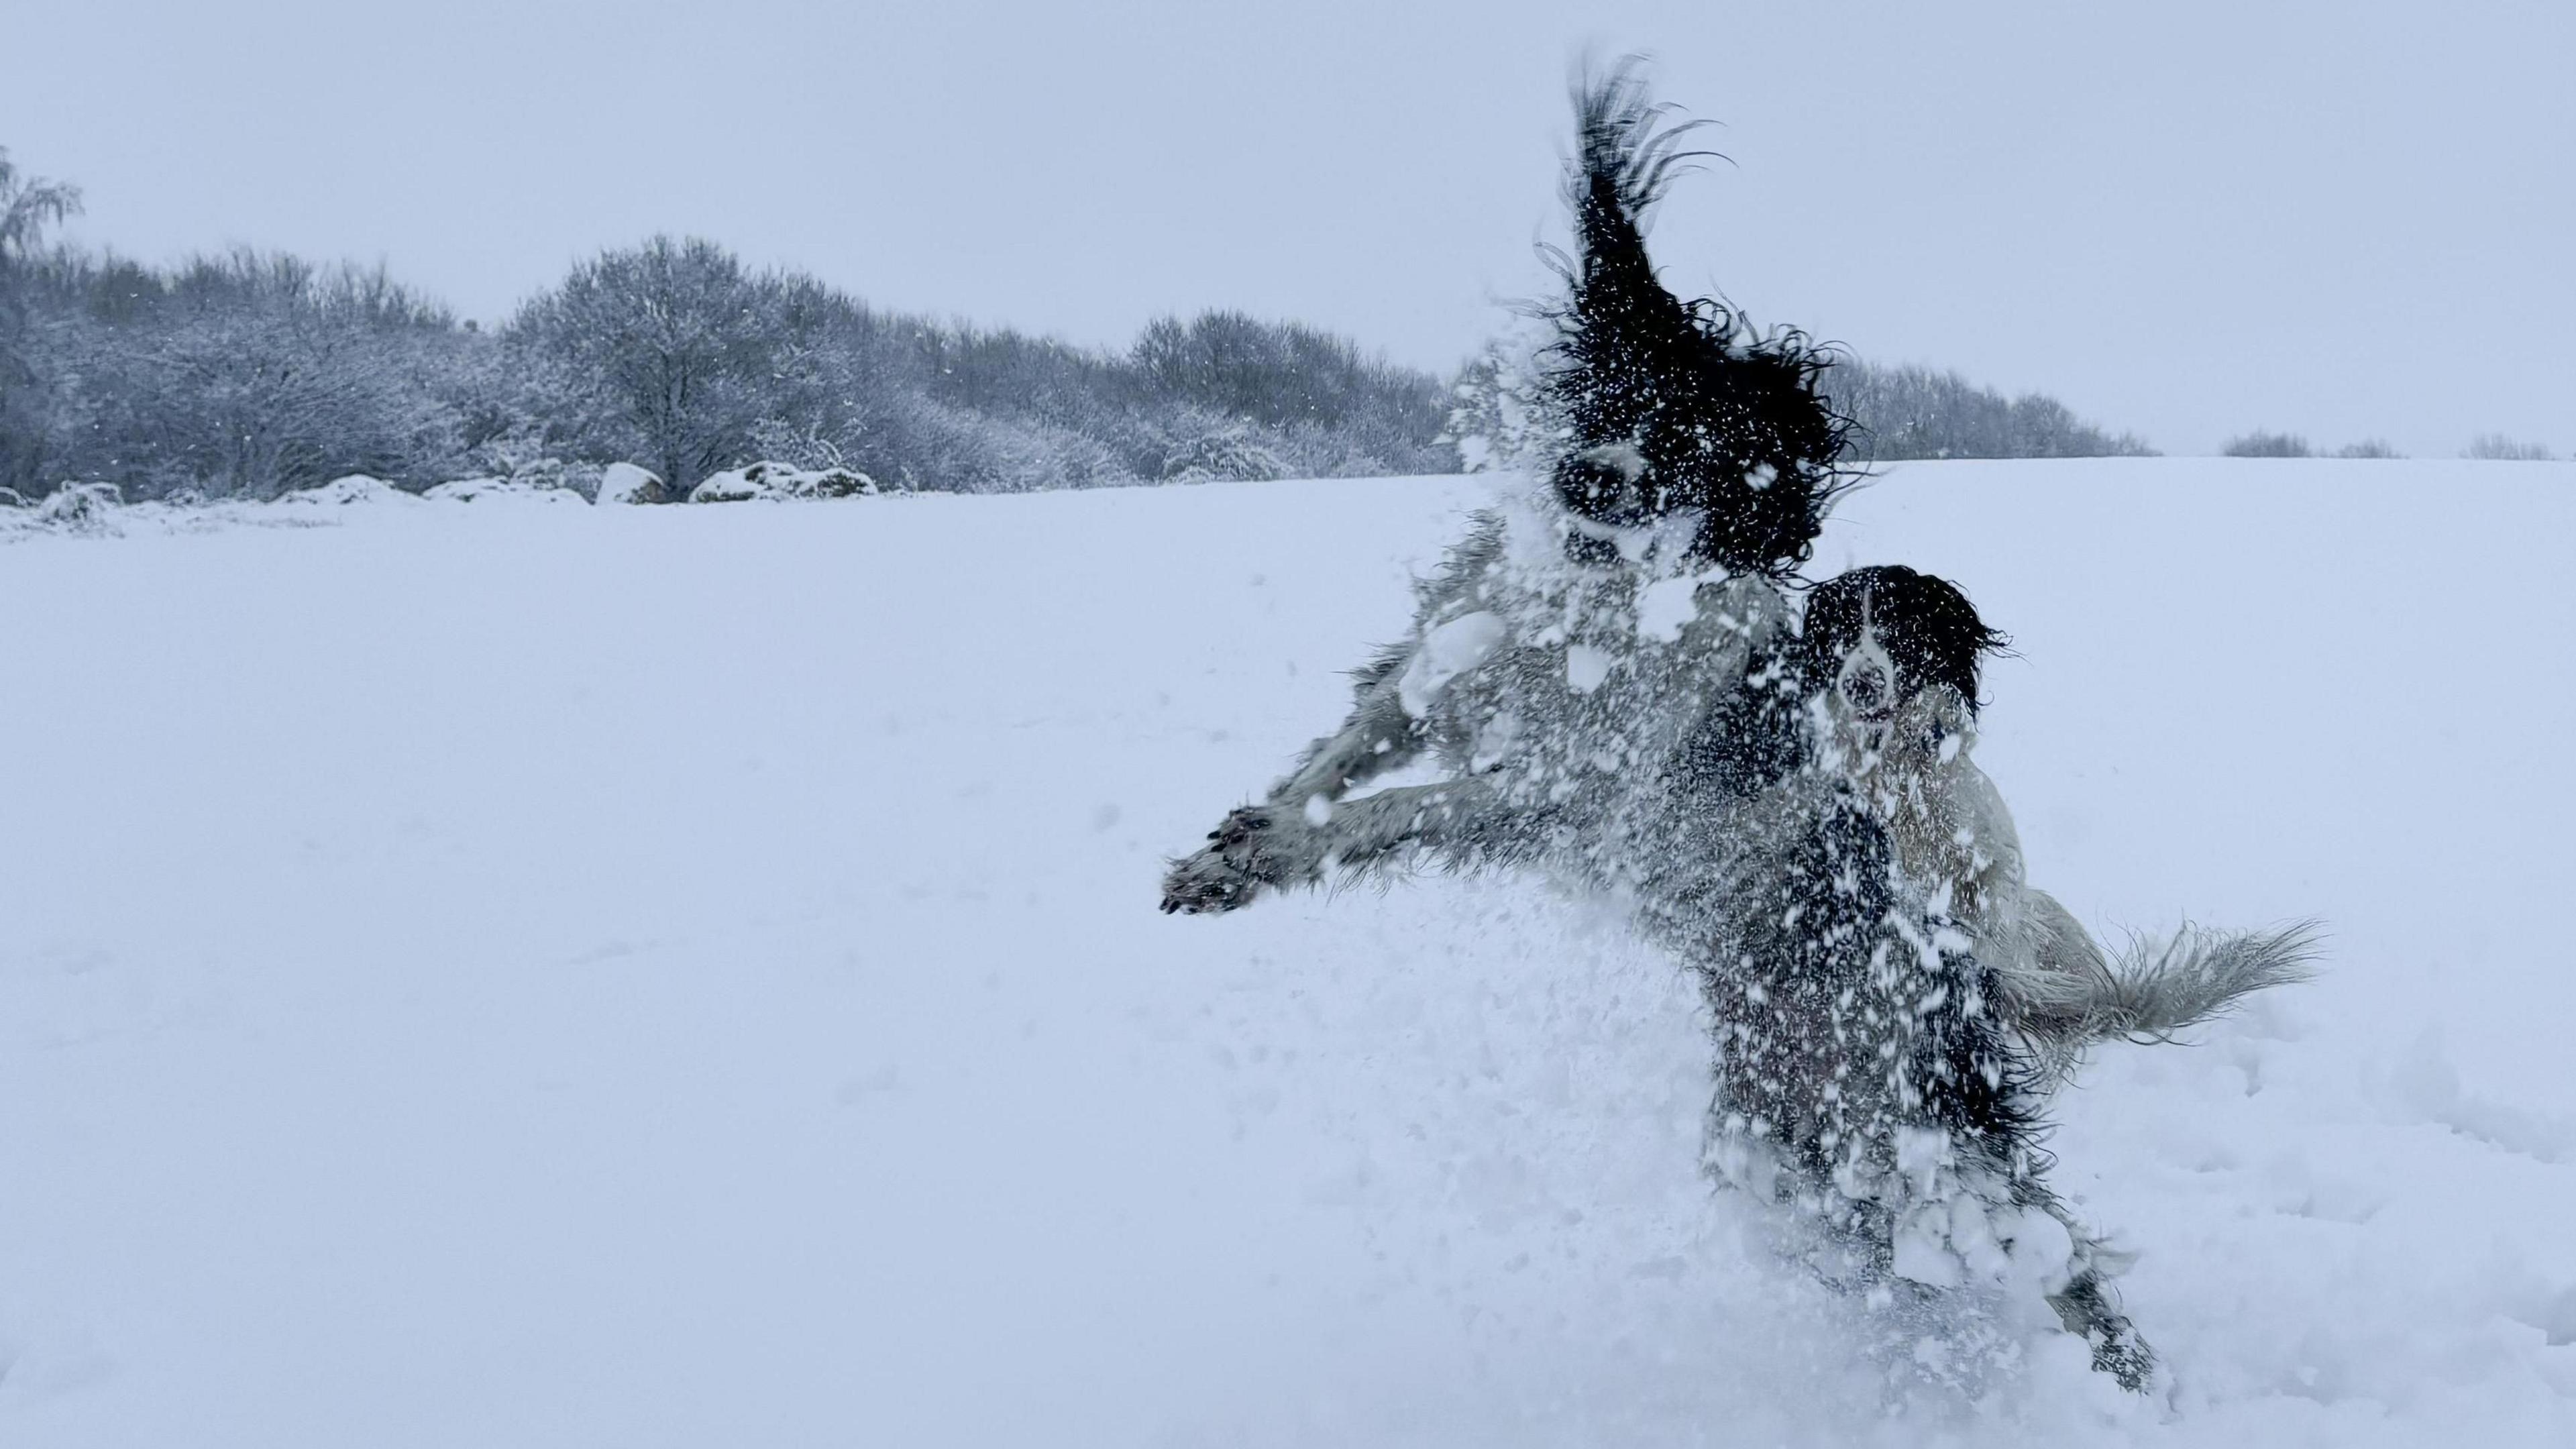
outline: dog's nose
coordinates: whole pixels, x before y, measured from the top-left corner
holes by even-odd
[[[1874,664],[1862,663],[1842,674],[1839,687],[1846,700],[1856,712],[1865,716],[1876,714],[1887,706],[1891,693],[1890,684],[1884,671]]]

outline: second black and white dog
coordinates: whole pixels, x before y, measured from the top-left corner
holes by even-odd
[[[1790,1248],[1825,1279],[1863,1295],[1936,1377],[1972,1378],[1984,1309],[2031,1290],[2125,1387],[2144,1388],[2155,1362],[2107,1287],[2117,1262],[2044,1185],[2042,1106],[2091,1041],[2166,1036],[2304,971],[2307,934],[2197,935],[2114,962],[2056,900],[2028,885],[2009,812],[1973,758],[1982,660],[2002,643],[1953,584],[1899,566],[1855,570],[1808,589],[1794,580],[1838,491],[1847,429],[1819,388],[1828,361],[1794,332],[1761,336],[1718,303],[1679,301],[1653,275],[1638,223],[1683,157],[1682,136],[1626,66],[1578,94],[1578,150],[1569,183],[1578,236],[1545,380],[1545,486],[1485,514],[1424,588],[1409,636],[1358,672],[1353,712],[1256,805],[1235,810],[1164,878],[1166,911],[1230,911],[1272,890],[1381,870],[1422,856],[1458,867],[1525,864],[1614,897],[1699,976],[1716,1041],[1707,1162],[1717,1178],[1778,1205]],[[1436,783],[1353,793],[1375,777],[1428,753],[1446,768]]]

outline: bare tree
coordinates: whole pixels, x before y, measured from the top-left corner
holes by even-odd
[[[6,147],[0,147],[0,276],[4,276],[14,263],[37,250],[45,227],[58,224],[81,211],[80,192],[75,186],[22,175],[9,159]]]
[[[28,260],[39,251],[45,231],[81,211],[77,187],[23,175],[0,147],[0,485],[28,495],[42,490],[51,434],[52,392],[33,337],[26,273]]]
[[[708,241],[657,236],[634,250],[612,251],[577,266],[556,290],[528,304],[512,324],[512,334],[537,353],[559,360],[593,387],[596,404],[612,411],[629,427],[647,462],[678,489],[737,461],[762,419],[790,414],[776,395],[799,359],[781,313],[779,287],[746,272],[733,255]]]
[[[2229,439],[2223,448],[2223,456],[2243,458],[2304,458],[2313,456],[2313,450],[2305,437],[2290,434],[2258,431]]]
[[[2515,461],[2554,461],[2554,454],[2544,445],[2519,441],[2503,433],[2487,433],[2474,438],[2462,455],[2466,458],[2480,460]]]

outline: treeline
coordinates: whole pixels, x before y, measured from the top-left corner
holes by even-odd
[[[32,499],[67,481],[114,483],[129,501],[185,495],[266,498],[359,472],[415,488],[468,477],[517,476],[582,485],[608,462],[640,462],[682,491],[711,474],[757,461],[860,470],[887,487],[989,492],[1210,478],[1371,475],[1454,470],[1454,450],[1438,442],[1448,403],[1438,379],[1367,356],[1354,343],[1310,328],[1223,312],[1157,321],[1121,352],[882,311],[799,272],[751,269],[711,242],[660,238],[583,263],[494,332],[480,329],[382,273],[239,249],[164,268],[40,243],[44,229],[77,209],[76,192],[18,177],[0,157],[0,485]]]
[[[1128,349],[1101,349],[876,309],[801,272],[752,269],[714,242],[661,237],[584,262],[494,330],[482,329],[383,273],[241,249],[159,267],[46,242],[48,231],[79,210],[76,190],[21,175],[0,149],[0,487],[32,500],[67,482],[112,484],[128,502],[191,496],[264,499],[358,473],[412,488],[489,476],[589,490],[608,463],[642,464],[677,498],[709,476],[765,460],[796,469],[853,469],[886,488],[992,492],[1166,481],[1447,472],[1525,451],[1513,399],[1534,360],[1497,346],[1448,385],[1313,328],[1223,312],[1154,321]],[[2105,434],[2043,395],[2008,399],[1949,373],[1843,362],[1825,386],[1855,420],[1863,459],[2077,456],[2148,451],[2134,436]]]
[[[1959,458],[2053,458],[2152,455],[2154,451],[2132,433],[2113,434],[2080,419],[2058,400],[2035,392],[2012,398],[1972,383],[1956,373],[1917,366],[1885,367],[1846,358],[1827,373],[1824,388],[1855,422],[1854,448],[1864,460],[1881,461]]]
[[[2327,456],[2339,459],[2396,459],[2404,456],[2383,439],[2368,439],[2338,447],[2330,454],[2320,453],[2303,435],[2259,430],[2231,438],[2222,448],[2223,456],[2242,458],[2305,458]],[[2503,433],[2485,433],[2472,438],[2460,454],[2463,459],[2490,461],[2555,461],[2555,455],[2544,444],[2520,440]]]

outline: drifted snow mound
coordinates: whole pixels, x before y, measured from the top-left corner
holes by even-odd
[[[713,503],[833,498],[877,495],[883,491],[870,476],[850,469],[837,467],[807,470],[772,461],[764,461],[711,475],[690,492],[689,503]]]
[[[239,528],[264,529],[309,528],[336,521],[312,507],[279,508],[238,499],[210,500],[190,489],[166,497],[125,504],[115,484],[64,484],[42,500],[0,507],[0,542],[51,537],[111,538],[140,536],[204,534]]]
[[[103,483],[65,483],[31,506],[13,506],[0,513],[0,528],[15,533],[47,533],[110,538],[123,532],[116,515],[124,511],[120,490],[114,485]]]
[[[276,501],[280,505],[307,507],[336,507],[362,505],[418,506],[422,499],[383,480],[361,473],[341,477],[313,488],[294,491],[280,496]]]
[[[619,462],[608,465],[602,472],[595,500],[600,505],[625,504],[647,505],[669,503],[671,499],[670,491],[660,476],[632,463]]]
[[[439,484],[427,490],[422,497],[439,502],[521,504],[587,504],[581,494],[567,487],[545,486],[512,479],[486,477]]]

